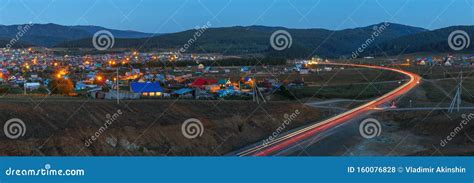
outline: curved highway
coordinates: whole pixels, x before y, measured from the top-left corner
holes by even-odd
[[[415,87],[420,83],[421,77],[413,73],[393,68],[377,66],[352,64],[326,63],[322,63],[319,65],[324,65],[345,66],[387,70],[400,73],[409,77],[409,81],[392,91],[378,98],[353,109],[325,120],[282,136],[266,144],[261,144],[244,150],[235,154],[238,156],[267,156],[275,154],[293,146],[302,141],[308,139],[313,136],[357,117],[368,112],[374,108],[382,104],[387,103],[400,96],[405,94]]]

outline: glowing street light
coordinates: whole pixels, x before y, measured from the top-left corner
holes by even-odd
[[[109,60],[108,63],[111,67],[112,66],[116,65],[116,61],[114,60]]]

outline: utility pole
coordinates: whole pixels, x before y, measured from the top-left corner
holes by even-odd
[[[119,65],[117,65],[116,80],[116,88],[117,92],[116,94],[117,100],[117,104],[119,104]]]
[[[460,81],[456,89],[456,93],[452,101],[448,110],[449,113],[451,113],[454,111],[455,107],[458,113],[460,109],[460,105],[462,100],[461,95],[462,97],[462,82],[463,80],[462,71],[461,69],[460,77]]]
[[[253,98],[254,102],[256,101],[258,105],[260,102],[260,97],[264,104],[265,102],[266,104],[266,100],[265,98],[258,88],[256,79],[254,77],[253,80]]]

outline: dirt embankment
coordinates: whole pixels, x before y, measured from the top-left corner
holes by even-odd
[[[449,156],[474,155],[474,114],[469,111],[458,113],[446,113],[446,111],[441,111],[422,111],[400,112],[387,112],[384,114],[380,115],[381,120],[391,121],[397,127],[392,130],[392,134],[405,134],[399,136],[398,140],[395,141],[396,145],[392,151],[391,155],[411,155],[434,156]]]
[[[382,123],[382,132],[380,136],[376,138],[367,140],[362,138],[356,132],[357,139],[363,139],[352,144],[344,144],[349,147],[349,152],[355,155],[385,155],[408,156],[412,155],[419,156],[451,156],[474,155],[474,110],[467,108],[457,112],[449,113],[447,108],[441,110],[437,108],[449,107],[454,91],[455,87],[440,87],[450,93],[446,94],[434,85],[440,83],[424,81],[417,89],[402,97],[398,102],[398,107],[403,108],[414,108],[401,111],[387,111],[377,113],[371,116]],[[460,107],[472,107],[472,103],[463,100]],[[471,80],[465,80],[467,86]],[[358,131],[357,125],[352,131]],[[470,95],[467,90],[463,95]]]
[[[117,104],[113,101],[71,100],[46,100],[14,101],[2,100],[0,107],[0,119],[1,123],[13,118],[18,118],[25,122],[26,130],[25,136],[13,140],[8,138],[2,132],[0,138],[0,155],[20,156],[35,155],[94,156],[103,155],[107,156],[150,155],[222,155],[238,149],[268,137],[282,124],[285,114],[293,114],[297,109],[300,113],[285,130],[289,130],[334,114],[329,110],[315,109],[296,102],[272,102],[259,105],[250,101],[159,101],[155,100],[127,101]],[[184,121],[194,117],[202,122],[204,130],[202,136],[192,139],[186,138],[182,133],[181,127]]]

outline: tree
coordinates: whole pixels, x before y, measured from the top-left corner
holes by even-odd
[[[60,79],[55,79],[50,82],[50,86],[52,93],[59,94],[67,95],[73,92],[73,88],[74,88],[73,82],[69,79],[59,78]]]
[[[278,89],[275,93],[285,97],[286,98],[291,100],[295,100],[297,98],[283,85],[281,85],[279,89],[279,91]]]

